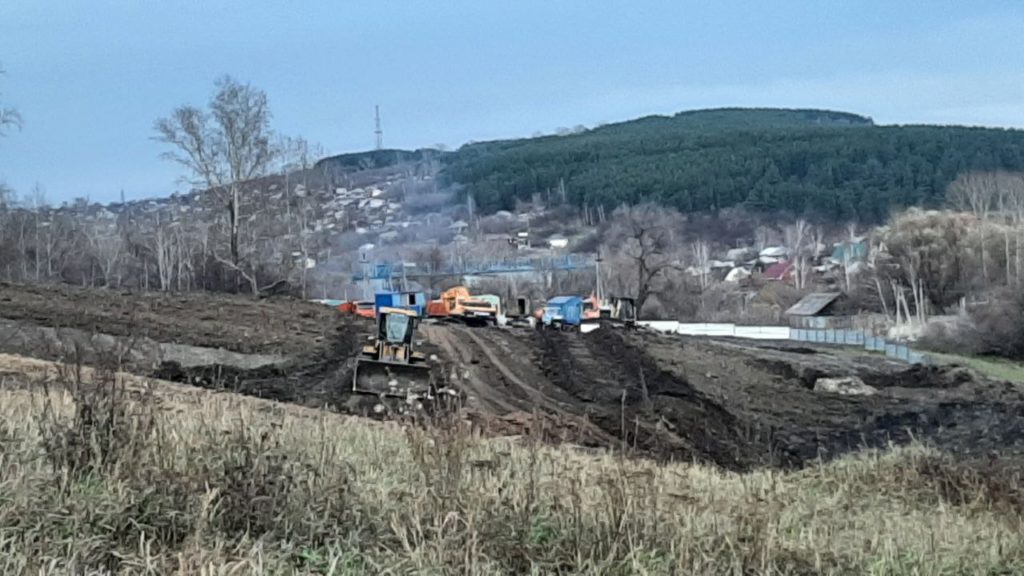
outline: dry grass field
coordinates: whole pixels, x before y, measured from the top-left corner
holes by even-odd
[[[1015,574],[1024,572],[1021,516],[1024,499],[1016,474],[995,462],[970,466],[921,446],[861,453],[795,472],[759,471],[740,474],[692,464],[659,465],[646,460],[545,445],[529,437],[487,440],[456,419],[438,426],[375,422],[293,406],[3,355],[0,370],[0,574],[715,574],[744,575],[815,574]]]

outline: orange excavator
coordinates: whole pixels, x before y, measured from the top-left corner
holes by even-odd
[[[439,298],[428,303],[426,309],[426,316],[429,318],[448,318],[454,316],[461,316],[464,312],[462,302],[470,298],[470,294],[467,288],[463,286],[456,286],[443,292]]]
[[[500,297],[492,295],[485,295],[473,296],[465,286],[457,286],[444,291],[439,298],[428,303],[426,310],[426,317],[436,319],[449,319],[460,320],[471,325],[477,325],[496,324],[501,311]]]

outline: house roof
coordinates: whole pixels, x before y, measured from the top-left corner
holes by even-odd
[[[759,255],[765,257],[773,257],[777,258],[786,256],[788,253],[788,248],[781,246],[774,246],[772,247],[766,247],[760,251]]]
[[[818,314],[841,296],[841,293],[812,293],[807,295],[785,312],[786,315],[797,316],[813,316]]]
[[[744,268],[740,267],[733,268],[726,276],[725,279],[726,282],[736,282],[750,277],[751,273]]]
[[[563,305],[570,304],[582,303],[582,299],[578,296],[558,296],[552,298],[548,300],[547,305],[555,305],[559,306]]]
[[[792,271],[793,265],[791,262],[783,261],[771,265],[764,270],[763,275],[766,278],[772,280],[783,280]]]

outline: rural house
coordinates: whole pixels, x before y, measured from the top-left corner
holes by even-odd
[[[849,317],[841,314],[840,308],[846,297],[840,292],[820,292],[806,295],[797,303],[785,311],[785,315],[789,320],[790,326],[798,328],[821,329],[846,328],[849,323]]]

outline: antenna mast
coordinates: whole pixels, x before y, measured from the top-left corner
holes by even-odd
[[[380,116],[379,105],[375,105],[375,126],[376,146],[376,150],[381,150],[383,147],[383,133]]]

